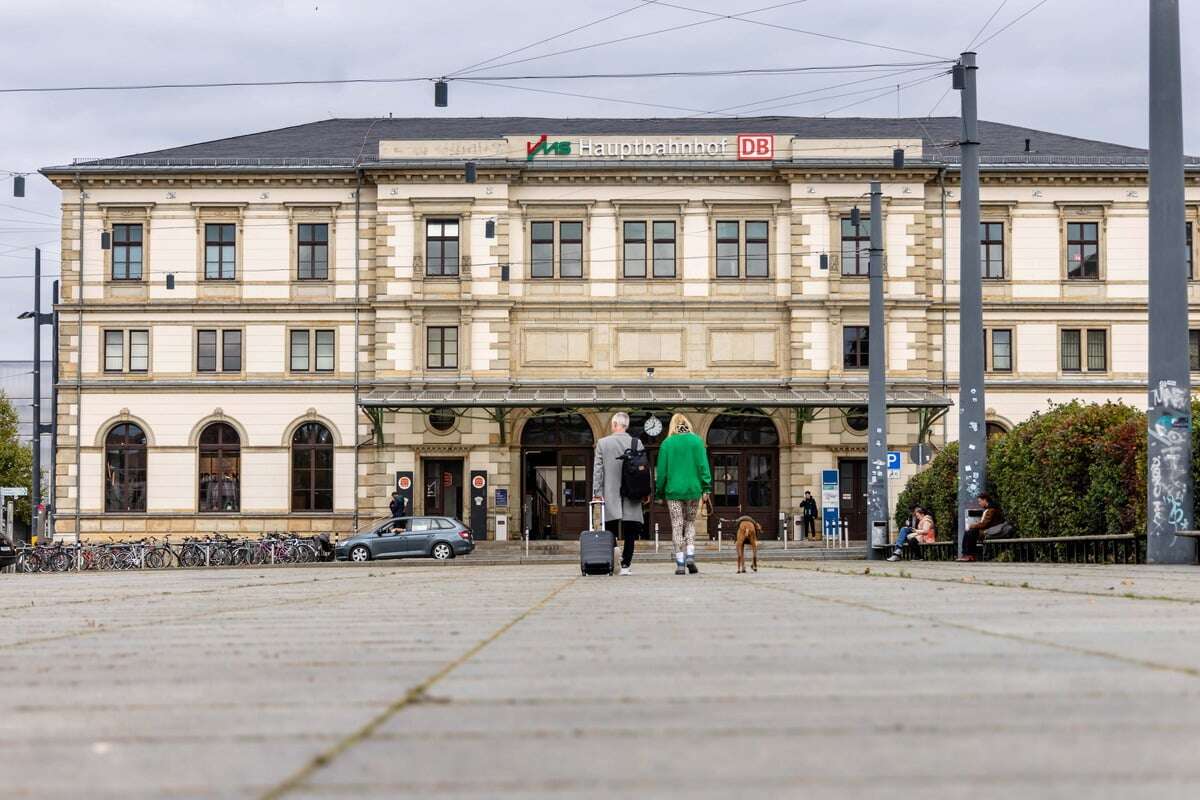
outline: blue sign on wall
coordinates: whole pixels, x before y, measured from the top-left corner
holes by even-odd
[[[887,451],[887,466],[889,471],[899,471],[902,466],[902,455],[900,451]]]

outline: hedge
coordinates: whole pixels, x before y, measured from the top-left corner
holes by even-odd
[[[1144,412],[1119,403],[1087,404],[1076,401],[1036,413],[1007,434],[991,439],[988,450],[988,488],[1020,533],[1029,536],[1062,536],[1127,533],[1146,529],[1146,418]],[[895,515],[898,525],[903,524],[914,504],[932,511],[940,539],[954,539],[957,526],[957,443],[944,447],[925,470],[911,478],[897,500]],[[1200,426],[1192,425],[1192,482],[1200,481]],[[1192,419],[1200,419],[1200,403],[1193,401]],[[1194,516],[1200,511],[1200,493],[1194,493]]]

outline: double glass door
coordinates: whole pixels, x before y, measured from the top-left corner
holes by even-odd
[[[776,450],[714,450],[710,455],[713,483],[712,501],[714,514],[710,521],[710,536],[715,536],[717,518],[732,519],[742,515],[752,516],[762,527],[765,538],[776,538],[778,534],[778,500],[777,493],[778,455]],[[734,535],[727,522],[722,530]]]

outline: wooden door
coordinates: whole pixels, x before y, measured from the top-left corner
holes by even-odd
[[[865,541],[867,533],[867,460],[863,458],[845,458],[839,460],[840,485],[839,486],[841,519],[849,525],[849,539]]]

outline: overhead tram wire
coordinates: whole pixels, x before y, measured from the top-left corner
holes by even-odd
[[[593,79],[702,78],[729,76],[770,76],[805,73],[822,74],[838,74],[890,69],[894,67],[937,65],[950,62],[933,61],[929,62],[884,62],[856,64],[740,68],[709,70],[677,70],[657,72],[539,74],[511,75],[473,75],[446,79],[454,81],[535,81],[588,80]],[[46,87],[18,87],[0,88],[0,93],[51,93],[97,91],[126,91],[178,89],[233,88],[275,86],[407,83],[436,81],[435,76],[419,77],[327,79],[299,80],[139,84],[83,85]],[[12,175],[28,175],[33,173],[6,172]]]
[[[879,74],[866,78],[861,78],[854,80],[771,97],[712,110],[706,113],[715,114],[738,110],[773,102],[779,100],[783,100],[815,94],[823,91],[842,88],[898,76],[923,69],[915,66],[912,68]],[[936,64],[940,66],[942,62],[925,62],[932,65]],[[757,113],[757,110],[753,110],[748,113]]]
[[[446,77],[451,78],[459,74],[480,68],[491,63],[527,50],[532,48],[586,29],[643,8],[652,4],[652,0],[643,0],[638,4],[609,15],[545,38],[524,46],[462,68],[450,73]]]
[[[770,105],[750,110],[747,115],[752,116],[788,108],[839,99],[849,97],[853,97],[880,91],[881,87],[877,86],[872,86],[866,88],[845,92],[817,96],[789,102]],[[895,92],[897,87],[893,83],[884,93]],[[910,84],[902,84],[906,86]]]
[[[966,46],[962,48],[962,52],[968,52],[972,46],[986,30],[991,23],[1005,6],[1009,0],[1001,0],[1001,2],[971,39]]]
[[[952,61],[938,55],[861,40],[854,39],[833,34],[828,34],[759,20],[747,19],[742,15],[725,15],[705,10],[680,5],[662,0],[655,0],[657,5],[709,15],[721,19],[733,19],[750,24],[798,33],[803,35],[821,38],[885,50],[947,61]]]
[[[722,19],[741,19],[748,15],[761,13],[783,7],[808,2],[808,0],[788,0],[788,2],[781,2],[733,15],[720,15],[716,18],[711,18],[625,36],[614,39],[579,46],[492,65],[491,69],[514,65],[597,48],[601,47],[650,37],[665,33],[688,29],[713,23]],[[479,70],[472,70],[464,74],[471,76]]]
[[[887,96],[896,91],[896,87],[889,87],[888,89],[878,94],[841,106],[831,109],[818,115],[824,118],[830,114]],[[900,85],[903,88],[907,88],[925,83],[941,76],[950,74],[950,71],[943,71]]]
[[[1036,4],[978,43],[977,47],[981,48],[986,44],[1038,9],[1045,4],[1049,0],[1040,0]]]

